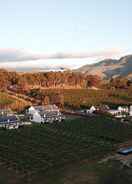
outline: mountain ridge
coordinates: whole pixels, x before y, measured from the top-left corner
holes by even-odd
[[[84,73],[90,75],[88,74],[98,75],[102,78],[107,79],[118,76],[130,76],[132,73],[132,55],[128,55],[124,56],[119,59],[105,59],[97,63],[89,65],[85,65],[75,70],[75,72],[79,72]]]

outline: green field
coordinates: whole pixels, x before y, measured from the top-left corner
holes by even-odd
[[[14,172],[23,177],[23,179],[27,179],[32,181],[33,178],[42,178],[44,179],[48,177],[50,172],[53,175],[55,175],[55,171],[58,171],[69,165],[78,163],[84,160],[97,160],[108,154],[116,149],[117,144],[126,141],[132,137],[132,125],[124,125],[119,122],[107,117],[102,117],[98,116],[85,119],[69,119],[62,123],[46,124],[42,125],[38,125],[34,124],[33,126],[21,128],[17,130],[0,130],[0,162],[4,168],[12,169]],[[51,181],[50,184],[55,183],[55,181]]]

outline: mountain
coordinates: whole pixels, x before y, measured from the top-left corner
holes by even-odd
[[[81,67],[76,70],[78,72],[84,73],[89,75],[90,74],[94,75],[98,75],[102,78],[108,79],[112,77],[121,76],[127,76],[132,77],[132,55],[128,55],[123,57],[118,60],[114,59],[106,59],[97,63],[90,65],[86,65]]]

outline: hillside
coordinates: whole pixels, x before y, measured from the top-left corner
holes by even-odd
[[[105,78],[107,79],[112,77],[121,76],[127,76],[131,77],[132,71],[132,55],[128,55],[123,57],[118,60],[111,59],[107,59],[99,62],[95,64],[90,65],[86,65],[76,70],[78,72],[85,73],[89,75],[91,74],[93,75],[97,75],[101,77],[101,78]]]

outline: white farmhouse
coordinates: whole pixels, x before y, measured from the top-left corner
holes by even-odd
[[[89,113],[92,113],[96,111],[96,108],[93,106],[92,106],[89,111],[91,112]]]
[[[32,122],[43,123],[49,122],[51,123],[55,121],[59,121],[59,122],[63,120],[63,117],[59,109],[56,105],[46,105],[44,106],[31,106],[28,110],[28,114],[30,115],[30,119]]]
[[[86,110],[86,113],[91,114],[95,112],[96,110],[97,109],[93,106],[91,106],[91,108]]]

